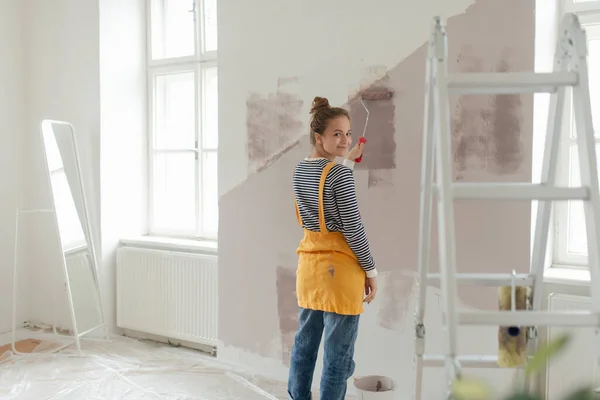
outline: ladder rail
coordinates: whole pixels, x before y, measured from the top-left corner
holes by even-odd
[[[461,366],[465,368],[491,368],[498,369],[498,355],[462,355],[458,357]],[[424,356],[424,363],[428,366],[438,366],[436,367],[444,366],[445,358],[444,354],[428,354]]]
[[[425,87],[425,103],[424,107],[421,169],[422,173],[421,180],[419,231],[419,249],[417,265],[417,274],[418,297],[415,307],[415,355],[414,359],[415,369],[415,381],[414,395],[415,399],[421,399],[422,393],[423,369],[424,362],[423,357],[425,342],[424,316],[426,302],[427,280],[427,274],[429,267],[430,257],[433,198],[431,194],[433,182],[434,129],[434,111],[431,75],[434,67],[431,56],[433,39],[430,42],[426,64]],[[434,20],[434,26],[439,23],[439,19]]]
[[[598,273],[600,249],[598,228],[600,224],[600,216],[597,212],[600,208],[600,195],[598,177],[598,170],[595,137],[592,118],[589,89],[588,67],[585,58],[578,61],[581,85],[573,88],[573,97],[577,134],[577,140],[579,152],[579,164],[582,183],[590,188],[590,200],[584,203],[584,210],[586,218],[586,228],[588,240],[588,261],[592,283],[591,289],[600,301],[600,277]],[[593,302],[593,310],[600,312],[600,302]],[[585,34],[582,29],[581,34],[582,38],[577,42],[585,40]],[[591,225],[589,221],[595,221]]]
[[[526,327],[527,326],[559,326],[582,327],[589,327],[600,326],[600,313],[584,311],[555,312],[531,310],[518,310],[516,311],[477,311],[463,312],[459,313],[459,318],[461,325],[482,326],[508,326],[513,325]]]
[[[549,73],[537,73],[532,76],[531,73],[525,72],[480,73],[482,72],[449,74],[448,79],[448,86],[452,94],[500,94],[529,93],[533,92],[540,93],[553,93],[560,87],[572,86],[578,83],[578,77],[577,73],[569,71],[555,72]]]
[[[454,199],[469,200],[475,199],[480,200],[525,200],[529,201],[536,200],[548,202],[549,201],[562,201],[575,199],[586,200],[589,198],[589,190],[585,187],[560,187],[552,185],[542,184],[536,184],[520,182],[514,183],[498,183],[494,182],[488,183],[461,183],[452,184]]]
[[[424,328],[425,302],[428,284],[440,283],[443,301],[442,307],[448,342],[444,355],[424,354],[424,330],[416,329],[416,399],[421,399],[423,365],[445,365],[449,382],[460,377],[461,362],[471,365],[493,365],[493,356],[458,356],[457,351],[457,325],[467,325],[576,326],[596,326],[596,354],[600,361],[600,190],[590,98],[587,59],[587,38],[575,14],[567,14],[561,22],[561,37],[557,40],[553,73],[484,73],[448,74],[446,65],[447,41],[445,28],[436,16],[430,40],[427,64],[422,157],[418,268],[419,299],[416,303],[415,324]],[[449,93],[489,94],[494,93],[551,92],[540,184],[481,184],[453,183],[452,177]],[[519,281],[511,280],[511,284],[533,287],[531,311],[457,312],[457,283],[497,286],[508,282],[504,274],[457,274],[454,211],[454,200],[463,199],[538,200],[532,252],[530,273],[519,275]],[[588,253],[592,286],[592,311],[583,313],[553,313],[541,311],[543,273],[550,229],[552,201],[584,200]],[[573,87],[573,94],[582,188],[556,188],[557,163],[567,87]],[[433,196],[437,196],[439,262],[440,274],[428,274]],[[538,340],[530,340],[527,349],[529,358],[538,347]],[[527,378],[523,385],[529,390],[530,382]],[[434,185],[434,166],[436,181]]]
[[[565,102],[566,88],[562,88],[552,95],[550,99],[548,124],[546,128],[546,135],[541,174],[541,184],[546,185],[554,185],[556,182],[557,165],[556,160],[558,159],[560,140],[560,130],[562,127],[563,113]],[[549,229],[549,223],[551,211],[551,205],[550,201],[539,201],[537,209],[531,265],[533,274],[534,272],[538,278],[540,271],[543,273],[545,257],[547,246],[547,233]],[[561,56],[562,50],[562,46],[559,39],[555,54],[554,70],[564,70],[566,67],[566,60]],[[532,305],[535,310],[541,306],[542,292],[534,284],[534,289]]]
[[[573,88],[573,99],[574,113],[576,125],[581,183],[590,188],[590,200],[583,203],[586,224],[588,259],[588,265],[590,270],[592,307],[593,312],[600,313],[600,231],[600,187],[598,179],[598,170],[595,137],[591,108],[591,99],[589,87],[589,81],[587,57],[587,35],[580,25],[578,19],[573,15],[569,17],[573,26],[572,35],[574,46],[577,50],[577,58],[572,59],[573,67],[579,71],[579,84]],[[600,363],[600,327],[596,328],[596,353],[597,363]]]
[[[557,180],[557,163],[560,147],[560,142],[566,95],[566,87],[561,87],[551,95],[548,111],[548,122],[546,131],[540,180],[542,185],[555,185]],[[532,288],[531,310],[540,310],[542,305],[543,284],[543,275],[545,268],[546,257],[552,207],[551,201],[538,201],[537,207],[530,269],[535,278]],[[563,72],[567,70],[568,62],[564,49],[562,38],[557,38],[554,59],[553,72]],[[540,340],[529,340],[527,346],[527,354],[531,357],[538,351]],[[529,391],[531,382],[527,380],[525,389]],[[566,26],[560,31],[565,32]]]
[[[421,185],[420,208],[419,231],[418,275],[419,281],[419,294],[420,299],[417,303],[415,313],[417,322],[422,324],[424,316],[425,298],[426,292],[427,272],[429,268],[431,239],[431,234],[433,199],[432,195],[433,185],[433,159],[435,144],[434,135],[433,113],[434,113],[432,88],[431,83],[430,74],[434,68],[429,58],[427,64],[426,90],[425,94],[426,98],[424,116],[424,128],[422,148],[422,170]]]
[[[514,281],[516,286],[532,286],[535,278],[530,274],[514,274],[516,275],[509,274],[489,273],[485,274],[481,273],[464,273],[464,274],[456,274],[457,284],[468,285],[489,286],[493,287],[510,286]],[[439,284],[441,277],[439,273],[429,273],[427,276],[427,283],[431,285]]]
[[[456,246],[455,239],[454,206],[452,200],[452,171],[451,142],[449,100],[447,81],[447,35],[444,26],[436,30],[435,45],[435,85],[433,90],[435,101],[435,133],[435,157],[437,190],[437,215],[439,254],[443,307],[448,338],[446,351],[447,355],[446,366],[449,382],[461,375],[456,358],[458,354],[457,344],[457,322],[458,318],[457,307],[456,270]]]

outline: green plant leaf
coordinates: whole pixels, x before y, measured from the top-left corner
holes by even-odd
[[[506,400],[542,400],[542,398],[538,396],[530,394],[524,393],[520,393],[518,394],[513,394],[506,398]]]
[[[574,392],[565,398],[565,400],[593,400],[595,397],[593,389],[589,388],[582,388],[584,389],[579,389]]]
[[[455,380],[452,385],[451,391],[453,399],[462,400],[487,400],[491,398],[491,394],[490,390],[488,386],[484,381],[472,379],[461,379],[459,380]]]
[[[542,368],[543,368],[547,361],[549,359],[557,354],[566,347],[570,340],[570,335],[565,333],[553,340],[542,345],[532,358],[528,363],[525,372],[528,377],[538,372]]]

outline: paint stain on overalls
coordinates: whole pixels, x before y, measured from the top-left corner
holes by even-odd
[[[304,229],[304,237],[296,251],[299,256],[296,285],[298,305],[303,308],[332,312],[342,315],[357,315],[363,313],[363,305],[366,276],[355,255],[341,232],[328,232],[325,222],[323,203],[323,194],[326,177],[335,163],[331,162],[325,166],[321,175],[318,195],[319,233]],[[296,213],[298,222],[302,227],[302,222],[296,201]]]

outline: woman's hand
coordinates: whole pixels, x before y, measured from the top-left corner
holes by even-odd
[[[375,277],[371,278],[367,278],[365,284],[365,297],[364,301],[368,304],[374,299],[377,291],[377,279],[378,278]]]
[[[354,146],[349,152],[346,158],[349,160],[354,161],[359,158],[362,154],[363,153],[364,143],[359,142],[359,143]]]

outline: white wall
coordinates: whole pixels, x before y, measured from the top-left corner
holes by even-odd
[[[249,92],[274,93],[280,77],[302,77],[302,82],[296,94],[305,100],[302,110],[308,112],[312,98],[317,93],[326,94],[332,104],[344,104],[348,99],[348,95],[356,92],[365,81],[365,69],[374,66],[387,70],[421,46],[428,36],[430,18],[435,14],[447,17],[463,13],[474,0],[434,0],[420,1],[414,9],[410,1],[381,2],[368,8],[361,0],[338,2],[299,1],[284,3],[263,0],[258,4],[243,1],[223,2],[219,4],[219,87],[220,103],[225,111],[220,113],[219,128],[219,193],[223,195],[245,180],[249,174],[246,146],[246,100]],[[371,73],[371,81],[380,77],[377,73]],[[375,30],[376,34],[368,35]]]
[[[100,162],[100,102],[99,47],[99,13],[97,0],[60,0],[49,2],[41,0],[23,0],[23,6],[26,17],[21,22],[25,31],[25,73],[27,77],[26,110],[25,116],[27,151],[24,157],[27,163],[24,178],[24,191],[26,207],[33,209],[49,209],[51,204],[50,190],[45,175],[39,123],[44,119],[64,120],[73,123],[80,156],[84,189],[89,206],[92,229],[96,245],[99,251],[100,193],[100,175],[98,166]],[[29,235],[29,266],[31,299],[30,318],[35,321],[50,323],[54,294],[64,296],[62,271],[60,267],[60,248],[57,244],[52,217],[48,213],[28,217],[25,227]]]
[[[219,326],[219,356],[249,364],[284,380],[293,335],[295,251],[302,234],[294,218],[291,178],[295,164],[310,153],[307,134],[310,103],[316,95],[328,97],[332,104],[349,106],[352,111],[354,134],[362,132],[364,119],[350,98],[380,77],[395,90],[395,115],[377,116],[381,106],[371,103],[367,146],[375,144],[389,120],[393,120],[396,165],[383,171],[368,166],[372,159],[388,149],[374,147],[354,172],[362,216],[380,272],[378,300],[366,307],[357,342],[355,375],[382,374],[396,378],[403,394],[412,391],[414,335],[412,316],[415,302],[413,277],[416,270],[425,47],[434,14],[448,18],[450,71],[530,70],[534,69],[534,2],[521,0],[437,1],[381,1],[369,8],[363,1],[297,2],[283,6],[279,2],[263,0],[260,7],[241,0],[219,4],[220,127]],[[529,269],[529,205],[462,202],[455,207],[457,220],[457,255],[459,272],[496,272]],[[456,136],[472,129],[490,142],[493,135],[508,136],[518,130],[521,161],[511,170],[494,169],[492,156],[481,161],[469,159],[465,170],[454,169],[465,180],[508,181],[529,181],[531,176],[531,150],[533,123],[533,96],[521,96],[508,120],[520,120],[518,129],[505,121],[492,131],[493,122],[484,115],[499,112],[500,106],[478,109],[489,100],[462,99],[465,103],[453,105],[453,123],[460,119],[463,129],[456,128]],[[462,329],[460,351],[472,354],[497,354],[497,328]],[[431,287],[427,299],[427,352],[438,352],[443,348],[437,290]],[[496,291],[461,288],[460,295],[464,308],[497,308]],[[270,133],[256,141],[264,143],[266,157],[280,157],[266,168],[257,172],[250,157],[251,129]],[[436,398],[444,386],[443,369],[427,369],[424,398]],[[492,378],[496,387],[506,387],[511,371],[471,370],[467,372]],[[286,150],[271,143],[285,136],[282,144],[299,138],[299,145]],[[264,119],[251,113],[257,98],[261,100]],[[289,119],[300,127],[290,135]],[[314,382],[319,382],[320,358]],[[435,270],[437,254],[431,254]]]
[[[0,226],[9,227],[0,231],[0,331],[9,327],[14,208],[18,205],[29,208],[47,208],[49,200],[42,173],[38,124],[42,118],[64,119],[74,123],[82,154],[85,180],[97,241],[102,244],[102,287],[109,321],[114,321],[114,249],[118,238],[143,232],[143,174],[145,121],[144,38],[144,0],[121,2],[117,0],[3,0],[0,5],[0,127],[0,165],[11,174],[1,174]],[[355,0],[338,3],[295,2],[281,7],[280,3],[260,6],[261,14],[251,18],[257,7],[244,1],[221,3],[219,11],[220,35],[220,194],[225,195],[244,182],[251,173],[246,155],[246,97],[249,92],[269,93],[277,90],[277,77],[309,77],[302,83],[300,95],[305,101],[303,113],[316,93],[324,93],[334,103],[341,104],[364,83],[365,68],[388,69],[409,55],[427,39],[427,23],[435,11],[447,16],[460,15],[473,1],[424,1],[405,18],[408,3],[396,2],[385,14],[378,7],[366,8],[363,3]],[[48,243],[49,219],[39,216],[25,222],[22,228],[25,257],[24,282],[30,282],[19,302],[24,308],[19,319],[31,318],[49,322],[52,289],[47,278],[57,275],[61,279],[52,243]],[[403,384],[412,378],[404,368],[412,352],[412,332],[410,324],[384,329],[363,329],[357,355],[357,374],[380,372],[402,377]],[[265,345],[267,357],[223,342],[219,355],[258,366],[268,366],[263,372],[277,374],[284,379],[286,370],[281,361],[278,338]],[[461,346],[471,345],[469,337],[486,338],[473,351],[494,353],[496,345],[493,328],[468,335]],[[382,344],[388,355],[403,357],[400,364],[396,358],[385,359],[377,366],[372,363],[373,354],[364,339]],[[427,298],[432,310],[428,318],[429,333],[439,330],[436,290]],[[378,314],[386,305],[378,301],[364,315],[362,327],[379,325]],[[269,326],[273,323],[270,309],[255,308],[249,318]],[[426,376],[426,382],[442,382],[443,371],[436,371]],[[506,381],[507,373],[487,372],[498,383]],[[365,32],[377,26],[377,42]],[[393,274],[383,273],[382,281],[397,279]],[[271,292],[274,281],[260,280]],[[564,286],[552,286],[551,291],[564,291]],[[290,32],[285,38],[272,32]],[[310,29],[306,21],[315,22],[316,28]],[[241,323],[237,328],[243,332],[246,326]],[[268,190],[280,193],[271,185]]]
[[[118,237],[142,233],[143,199],[145,145],[144,141],[146,118],[145,87],[145,1],[81,0],[60,0],[49,2],[41,0],[23,0],[23,6],[27,16],[23,28],[27,33],[25,37],[25,70],[28,90],[26,94],[27,111],[25,115],[27,150],[25,157],[27,168],[24,172],[26,206],[30,208],[50,208],[50,192],[45,178],[39,129],[39,122],[46,118],[71,122],[75,128],[96,250],[102,262],[99,268],[103,298],[109,324],[114,325],[114,254]],[[28,268],[31,299],[29,318],[38,322],[51,323],[53,294],[64,296],[60,260],[51,218],[45,215],[29,217],[25,228],[29,238],[28,248],[29,252]]]
[[[146,132],[147,117],[146,94],[146,23],[145,0],[100,0],[100,74],[101,91],[100,95],[101,117],[101,165],[101,194],[102,214],[101,218],[102,236],[102,294],[108,320],[112,326],[116,323],[115,308],[116,295],[115,286],[116,248],[120,238],[140,235],[146,231],[146,194],[145,190],[147,179],[146,169],[147,151]]]
[[[20,187],[24,175],[22,169],[24,164],[21,157],[24,152],[24,127],[23,110],[25,98],[25,83],[23,71],[24,63],[23,37],[24,31],[21,23],[23,16],[21,0],[2,0],[0,4],[0,188],[0,265],[0,332],[10,329],[12,310],[12,290],[13,246],[15,238],[15,214],[17,207],[21,207],[22,199]],[[17,320],[20,324],[25,317],[26,299],[26,288],[24,285],[20,291],[19,303],[21,307]],[[26,276],[22,276],[21,282],[26,283]]]

